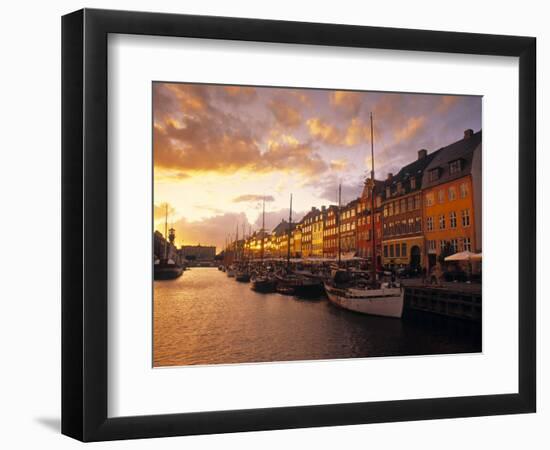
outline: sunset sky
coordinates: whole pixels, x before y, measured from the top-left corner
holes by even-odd
[[[237,224],[241,235],[243,222],[247,231],[261,228],[261,197],[266,196],[266,228],[272,228],[283,218],[288,219],[289,197],[293,192],[293,218],[299,219],[312,207],[337,203],[338,184],[342,183],[343,203],[360,195],[365,177],[370,172],[370,133],[369,112],[374,115],[375,170],[377,179],[384,179],[388,172],[396,173],[400,167],[416,159],[418,150],[425,147],[430,152],[463,138],[464,129],[481,130],[481,97],[323,90],[228,86],[173,83],[153,83],[153,127],[155,228],[164,232],[164,203],[169,204],[169,224],[176,228],[176,245],[189,244],[215,245],[220,252],[228,233],[234,237]]]

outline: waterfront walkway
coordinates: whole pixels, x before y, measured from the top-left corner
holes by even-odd
[[[414,287],[439,288],[451,291],[461,292],[468,293],[477,294],[481,294],[481,283],[450,282],[444,281],[440,281],[441,288],[436,285],[432,285],[423,282],[422,278],[412,278],[410,279],[400,279],[400,282],[406,287]]]

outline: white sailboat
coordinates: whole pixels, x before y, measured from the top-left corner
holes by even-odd
[[[374,210],[375,206],[374,195],[375,186],[374,167],[374,150],[372,112],[370,116],[371,126],[371,200],[370,221],[372,229],[371,275],[368,282],[350,271],[340,269],[334,270],[330,281],[326,281],[324,285],[327,296],[332,303],[345,309],[365,314],[388,317],[401,318],[403,310],[404,298],[404,288],[395,282],[379,283],[376,277],[376,255]],[[338,239],[340,242],[340,221],[338,212]],[[339,190],[339,212],[341,194]],[[340,260],[340,244],[339,246],[339,262]]]

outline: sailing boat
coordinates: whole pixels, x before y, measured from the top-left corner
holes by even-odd
[[[231,264],[227,267],[226,274],[229,277],[235,277],[235,274],[236,270],[235,265],[237,260],[238,242],[238,225],[237,223],[236,232],[235,243],[234,245],[233,260]]]
[[[277,281],[272,273],[270,273],[266,270],[264,272],[254,276],[252,282],[251,289],[257,292],[266,293],[271,293],[276,292],[277,285]],[[265,227],[265,197],[264,195],[262,206],[262,227],[260,233],[261,242],[260,257],[260,269],[263,270],[264,253]]]
[[[287,238],[287,259],[285,272],[276,276],[277,280],[277,292],[286,295],[293,295],[304,298],[317,298],[323,293],[323,284],[319,279],[298,274],[290,269],[291,240],[292,226],[292,193],[290,199],[290,208]]]
[[[167,223],[168,213],[168,206],[166,203],[165,220],[165,230],[164,237],[165,239],[163,253],[163,258],[154,262],[154,280],[166,280],[178,278],[183,273],[183,267],[168,257],[168,241],[170,240],[171,245],[175,239],[175,232],[173,228],[170,231],[170,235],[168,235],[168,227]]]
[[[386,283],[379,283],[376,277],[375,210],[375,203],[374,199],[375,191],[373,122],[372,112],[370,116],[371,134],[371,176],[369,181],[371,202],[370,217],[372,235],[371,268],[370,281],[366,283],[353,272],[345,270],[339,268],[333,271],[331,280],[324,282],[325,291],[330,301],[336,305],[345,309],[365,314],[388,317],[401,318],[403,309],[404,297],[404,288],[392,282]],[[340,242],[340,226],[338,226],[338,239]]]
[[[245,233],[245,226],[243,222],[243,239],[242,254],[241,263],[238,267],[235,276],[236,281],[243,282],[249,282],[251,277],[251,273],[250,273],[248,261],[246,259],[246,245],[247,239]]]

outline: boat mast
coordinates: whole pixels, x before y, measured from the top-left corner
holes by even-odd
[[[290,194],[290,205],[289,218],[288,229],[287,250],[287,269],[289,269],[290,265],[290,251],[291,233],[292,213],[292,194]]]
[[[236,227],[236,231],[235,248],[234,261],[237,262],[238,252],[238,223],[237,223]]]
[[[373,127],[373,116],[371,111],[370,115],[371,135],[371,219],[372,241],[372,249],[371,260],[372,264],[371,271],[372,281],[373,285],[376,284],[376,260],[375,227],[375,202],[374,198],[375,194],[375,183],[374,160],[374,150]]]
[[[165,231],[164,236],[165,240],[164,245],[164,260],[167,260],[167,255],[168,235],[167,220],[168,212],[168,203],[166,203],[165,206]]]
[[[260,234],[261,240],[261,261],[263,264],[264,254],[264,239],[265,219],[265,196],[263,196],[263,200],[262,217],[262,226]]]
[[[341,204],[341,184],[339,184],[338,193],[338,210],[337,217],[338,237],[338,267],[340,267],[341,263],[341,245],[340,224]]]

